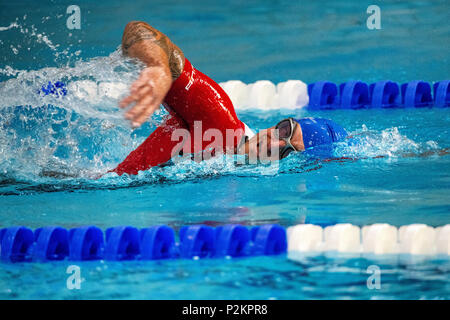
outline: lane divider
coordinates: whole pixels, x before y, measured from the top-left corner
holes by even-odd
[[[68,259],[77,261],[102,259],[111,261],[124,260],[149,260],[179,258],[193,259],[202,258],[238,257],[264,255],[273,255],[285,253],[287,248],[286,230],[281,226],[273,224],[249,228],[241,225],[226,225],[215,228],[203,225],[183,226],[179,232],[179,242],[176,241],[174,230],[168,226],[160,225],[140,229],[130,226],[121,226],[109,228],[104,232],[96,226],[81,227],[68,230],[61,227],[53,226],[38,228],[34,232],[30,229],[22,226],[5,228],[0,230],[0,255],[2,260],[15,262],[28,261],[47,261]]]
[[[316,254],[332,252],[368,254],[450,255],[450,224],[435,228],[420,223],[398,227],[386,224],[377,224],[361,227],[350,224],[340,223],[333,225],[323,226],[312,224],[300,224],[286,229],[276,224],[271,224],[249,228],[241,225],[233,224],[216,227],[201,225],[184,226],[180,229],[178,242],[173,228],[163,225],[139,229],[131,226],[121,226],[109,228],[104,232],[96,226],[86,226],[68,230],[64,228],[55,226],[44,227],[33,230],[22,226],[0,229],[0,256],[3,261],[17,262],[34,261],[42,262],[68,259],[74,261],[97,260],[119,261],[124,260],[150,260],[182,258],[187,259],[241,257],[283,254],[287,252],[304,252]]]
[[[251,108],[264,109],[273,109],[282,108],[293,109],[305,107],[312,110],[350,109],[371,108],[397,108],[440,107],[450,107],[450,80],[438,81],[431,86],[428,82],[417,80],[402,84],[387,80],[369,84],[359,81],[349,81],[338,85],[328,81],[319,81],[308,85],[298,80],[290,80],[276,85],[269,81],[262,80],[248,85],[238,80],[232,80],[220,84],[227,93],[237,109],[247,109]]]
[[[388,224],[376,224],[365,226],[361,228],[351,224],[338,224],[323,228],[319,226],[310,224],[302,224],[287,228],[288,246],[288,251],[309,252],[317,253],[330,252],[377,254],[401,254],[424,255],[450,255],[450,224],[441,227],[435,228],[422,224],[415,224],[403,226],[399,228]]]
[[[253,108],[266,110],[283,108],[288,109],[295,109],[305,107],[312,110],[350,109],[373,108],[399,108],[437,107],[441,108],[450,106],[450,80],[445,80],[434,83],[432,87],[428,82],[416,80],[401,84],[388,80],[367,84],[361,81],[349,81],[338,85],[328,81],[319,81],[308,85],[300,80],[290,80],[276,84],[266,80],[261,80],[250,84],[246,84],[238,80],[231,80],[220,84],[229,96],[236,109],[240,110]],[[115,82],[107,82],[99,83],[89,80],[73,81],[67,85],[60,81],[46,83],[36,92],[41,95],[52,95],[56,97],[62,97],[68,95],[72,95],[80,99],[92,102],[97,102],[106,97],[116,99],[128,92],[128,87],[125,83]]]

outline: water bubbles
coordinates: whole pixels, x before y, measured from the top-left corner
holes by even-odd
[[[434,149],[435,150],[439,148],[438,144],[434,141],[430,140],[431,141],[427,141],[426,144],[427,147],[432,150]]]
[[[6,178],[27,181],[33,183],[46,183],[48,179],[67,184],[67,179],[73,179],[74,185],[80,185],[80,180],[96,178],[112,168],[142,141],[153,129],[148,127],[136,137],[119,112],[117,89],[127,90],[128,86],[138,76],[138,68],[122,57],[120,51],[115,51],[108,57],[97,58],[87,61],[78,61],[75,67],[47,68],[39,70],[16,70],[9,66],[0,69],[0,73],[16,77],[0,84],[0,94],[0,170]],[[54,83],[65,83],[69,89],[87,83],[84,91],[68,90],[67,95],[62,96],[53,94],[45,95],[38,93],[43,87],[47,89],[50,79]]]
[[[32,49],[38,51],[42,51],[42,45],[49,50],[53,57],[55,62],[61,64],[68,64],[73,56],[78,57],[79,55],[72,54],[68,54],[67,48],[63,50],[59,50],[60,46],[59,44],[55,44],[45,32],[40,32],[37,27],[33,24],[31,26],[27,25],[26,20],[27,16],[25,15],[22,19],[16,18],[14,22],[10,23],[10,25],[5,27],[0,27],[0,32],[3,31],[14,32],[13,29],[17,30],[21,34],[13,36],[14,42],[10,46],[15,56],[20,52],[17,50],[21,46],[16,44],[17,42],[31,45]],[[50,19],[50,17],[43,17],[40,23],[44,23]],[[55,32],[51,32],[50,35],[55,35]],[[32,60],[37,60],[34,56]]]
[[[406,155],[418,155],[426,149],[430,147],[437,151],[439,145],[435,142],[427,143],[422,145],[410,139],[399,131],[398,127],[393,127],[378,131],[369,130],[364,124],[360,131],[351,132],[350,138],[343,142],[336,144],[334,155],[337,157],[349,157],[359,159],[386,157],[391,158],[400,158]]]
[[[0,31],[4,31],[9,30],[13,28],[17,28],[20,26],[16,23],[18,22],[12,22],[11,24],[10,22],[10,25],[6,27],[0,27]],[[15,20],[17,21],[17,19]]]
[[[12,44],[10,47],[14,54],[17,55],[19,52],[17,48],[15,48]]]

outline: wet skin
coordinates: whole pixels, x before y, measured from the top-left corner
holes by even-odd
[[[242,146],[238,153],[243,154],[255,155],[259,160],[279,160],[279,150],[286,146],[286,141],[278,139],[275,133],[275,126],[266,129],[260,130],[259,132]],[[297,123],[295,123],[294,131],[293,135],[291,139],[291,144],[295,147],[297,151],[305,151],[303,140],[302,131],[300,125]]]

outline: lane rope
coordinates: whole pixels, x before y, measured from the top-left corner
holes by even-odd
[[[387,80],[369,84],[359,81],[349,81],[338,85],[329,81],[319,81],[308,85],[299,80],[290,80],[276,85],[269,81],[263,80],[250,84],[246,84],[238,80],[231,80],[220,84],[230,97],[236,109],[247,109],[251,108],[264,109],[273,109],[282,108],[293,109],[305,107],[310,110],[392,108],[446,107],[450,107],[450,80],[439,81],[431,85],[427,82],[418,80],[400,84]]]
[[[22,226],[11,227],[0,229],[0,257],[5,262],[17,262],[67,260],[77,261],[94,260],[118,261],[123,260],[150,260],[183,258],[188,259],[242,257],[283,254],[287,252],[305,252],[319,254],[328,252],[370,254],[450,255],[450,224],[440,227],[434,228],[424,224],[415,224],[398,227],[387,224],[377,224],[360,227],[350,224],[341,223],[330,225],[326,223],[321,225],[305,223],[287,228],[274,224],[251,227],[235,224],[230,224],[213,228],[205,225],[197,225],[185,226],[180,229],[177,238],[174,230],[168,226],[160,225],[140,229],[130,226],[120,226],[109,228],[104,231],[95,226],[78,227],[69,230],[56,226],[41,227],[35,230]]]
[[[231,80],[219,84],[229,96],[237,110],[254,109],[268,110],[281,108],[286,109],[295,109],[304,107],[311,110],[358,109],[389,108],[406,108],[435,107],[442,108],[450,106],[450,80],[436,81],[432,86],[428,82],[417,80],[401,84],[388,80],[380,81],[370,84],[360,81],[349,81],[338,85],[329,81],[323,81],[307,84],[299,80],[291,80],[275,84],[267,80],[261,80],[250,84],[246,84],[238,80]],[[48,95],[60,98],[72,95],[80,99],[99,102],[103,98],[110,98],[117,99],[128,92],[128,86],[123,83],[108,82],[100,83],[87,80],[73,81],[67,85],[60,81],[48,81],[36,92],[44,97]]]

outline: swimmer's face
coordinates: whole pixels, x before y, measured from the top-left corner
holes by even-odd
[[[279,134],[274,126],[267,129],[261,130],[241,147],[240,152],[248,155],[250,160],[269,161],[280,160],[280,151],[287,145],[285,141],[278,138]],[[298,150],[304,151],[303,140],[300,125],[296,122],[294,132],[290,141],[292,145]]]

